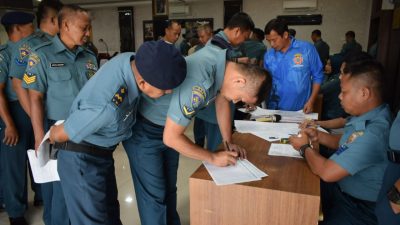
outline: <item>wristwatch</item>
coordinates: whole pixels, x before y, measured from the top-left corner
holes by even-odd
[[[387,192],[387,198],[393,203],[397,205],[400,205],[400,194],[396,187],[396,186],[392,185],[394,186]]]
[[[301,146],[299,150],[300,155],[304,158],[305,158],[305,151],[307,148],[311,148],[311,145],[310,144],[306,144],[302,146]]]

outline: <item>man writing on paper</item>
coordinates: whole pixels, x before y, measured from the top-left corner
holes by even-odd
[[[375,206],[385,169],[388,163],[386,154],[391,118],[389,107],[382,101],[383,79],[383,68],[378,62],[371,60],[366,60],[346,64],[342,71],[341,82],[341,93],[339,97],[344,110],[352,116],[345,126],[343,135],[333,135],[321,132],[311,128],[303,129],[299,135],[290,137],[290,141],[295,149],[304,157],[312,171],[322,179],[321,188],[322,207],[325,219],[321,224],[325,225],[336,224],[344,225],[357,224],[376,224],[377,220],[374,212]],[[336,149],[335,153],[328,159],[323,157],[309,145],[310,140],[318,142],[332,149]]]

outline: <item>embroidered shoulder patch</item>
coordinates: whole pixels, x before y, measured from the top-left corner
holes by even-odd
[[[353,142],[359,137],[363,136],[364,132],[365,131],[357,131],[351,134],[346,142],[348,144]]]
[[[26,44],[21,45],[21,47],[19,49],[19,56],[16,58],[15,59],[16,64],[22,66],[26,66],[26,62],[25,60],[28,55],[29,57],[29,55],[31,51],[31,49],[29,45],[25,43]]]
[[[123,102],[128,91],[127,88],[123,87],[120,87],[119,89],[114,95],[112,99],[112,101],[117,107]]]
[[[34,54],[31,54],[28,61],[28,67],[29,69],[34,68],[40,61],[40,57],[39,59],[38,55]]]
[[[182,110],[183,115],[188,119],[192,119],[195,114],[195,110],[192,108],[185,105],[184,105],[181,110]]]
[[[27,73],[24,73],[23,80],[27,85],[28,83],[28,85],[36,82],[36,75],[35,75],[31,73],[25,72]]]
[[[87,76],[89,79],[96,73],[98,69],[96,65],[90,60],[88,60],[88,62],[86,64]]]
[[[193,86],[192,89],[191,104],[193,109],[196,109],[205,102],[206,97],[206,93],[204,89],[202,87],[198,86]]]

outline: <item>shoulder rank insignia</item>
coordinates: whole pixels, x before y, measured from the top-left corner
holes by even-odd
[[[39,56],[35,54],[31,54],[28,61],[28,67],[31,68],[35,67],[40,61],[39,57],[37,57]]]
[[[25,59],[28,55],[29,56],[31,50],[29,45],[25,43],[25,44],[22,45],[19,49],[19,57],[15,59],[16,64],[20,66],[26,66],[26,62]]]
[[[28,85],[33,83],[36,82],[36,75],[35,75],[31,73],[26,72],[25,74],[24,72],[23,80],[27,85],[28,83]]]
[[[119,89],[114,95],[112,99],[112,101],[117,107],[123,102],[128,91],[127,88],[123,87],[120,87]]]
[[[182,110],[183,115],[188,119],[192,119],[192,118],[195,114],[195,110],[192,108],[185,105],[184,105],[181,110]]]
[[[359,137],[363,136],[364,132],[362,131],[357,131],[351,134],[346,142],[348,144],[353,142]]]

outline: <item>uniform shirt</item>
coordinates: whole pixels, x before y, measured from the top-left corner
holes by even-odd
[[[13,88],[12,87],[12,80],[10,76],[9,78],[9,68],[11,57],[12,52],[15,47],[16,43],[9,41],[8,40],[7,44],[1,46],[0,49],[0,83],[4,83],[6,84],[5,93],[8,101],[17,101],[18,99],[16,94]]]
[[[309,100],[312,90],[312,84],[321,84],[323,80],[322,64],[320,60],[317,52],[314,46],[310,43],[292,38],[288,50],[284,53],[276,50],[272,48],[268,50],[264,57],[264,67],[272,74],[273,86],[268,103],[268,109],[277,109],[295,111],[302,109],[307,101]]]
[[[23,78],[23,88],[32,89],[44,94],[45,98],[45,105],[47,118],[51,120],[61,120],[67,118],[69,110],[74,99],[87,80],[92,77],[97,70],[97,62],[93,53],[85,48],[79,47],[72,51],[66,48],[57,35],[51,41],[35,47],[30,55],[27,68]]]
[[[318,53],[320,59],[323,65],[326,65],[326,63],[329,58],[329,52],[330,48],[328,44],[321,39],[320,39],[314,43],[314,45]]]
[[[382,187],[379,196],[376,209],[376,214],[378,218],[379,224],[384,225],[400,224],[400,214],[394,214],[387,197],[387,193],[400,178],[400,163],[389,162],[389,164],[385,172],[383,179]],[[392,125],[390,130],[389,141],[389,147],[391,151],[396,151],[400,154],[400,111],[399,111],[395,120]]]
[[[332,160],[348,172],[350,175],[338,181],[338,183],[342,191],[356,198],[376,202],[382,183],[382,179],[388,162],[386,154],[388,143],[390,123],[391,123],[391,115],[388,105],[384,104],[358,117],[351,117],[346,124],[344,129],[344,133],[341,138],[339,143],[340,147],[330,158]]]
[[[264,56],[267,49],[265,45],[262,42],[254,40],[247,40],[249,41],[245,41],[242,46],[246,56],[251,60],[252,60],[257,62],[257,64],[262,60],[264,59]]]
[[[206,112],[201,118],[208,121],[209,117],[215,115],[215,107],[211,113],[204,110],[209,109],[210,104],[214,103],[216,97],[222,85],[225,73],[226,59],[226,51],[212,46],[206,45],[204,48],[192,55],[185,58],[187,66],[187,76],[183,83],[173,91],[171,102],[168,112],[168,116],[176,123],[182,126],[187,126],[192,118],[196,115],[200,117],[200,113]]]
[[[122,53],[103,65],[93,78],[89,80],[79,93],[72,105],[70,114],[64,124],[65,131],[68,135],[70,140],[76,143],[84,141],[98,146],[107,147],[113,146],[126,139],[131,136],[131,128],[136,120],[136,112],[139,99],[139,91],[131,67],[131,62],[134,58],[134,53]]]
[[[50,41],[53,37],[48,34],[39,30],[27,37],[17,42],[12,54],[12,61],[10,65],[10,76],[22,80],[28,63],[28,59],[34,47],[35,47],[46,42]]]

